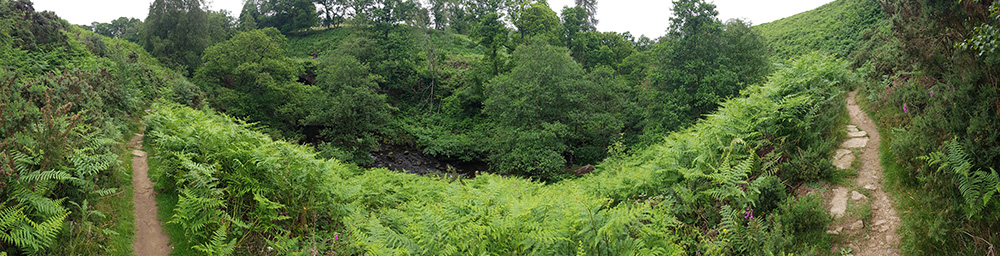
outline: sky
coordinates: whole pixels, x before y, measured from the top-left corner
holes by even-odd
[[[599,22],[597,27],[599,31],[629,32],[636,37],[643,35],[653,38],[662,36],[669,25],[671,1],[667,0],[599,0],[597,14]],[[153,0],[33,0],[36,10],[50,10],[73,24],[90,24],[94,22],[109,22],[119,17],[128,17],[144,19],[148,12],[149,3]],[[724,21],[733,18],[748,19],[753,25],[765,23],[810,10],[832,1],[833,0],[707,0],[716,4],[720,19]],[[243,0],[207,0],[211,10],[228,9],[235,17],[241,11]],[[559,13],[563,6],[573,6],[574,0],[547,0],[553,10]]]

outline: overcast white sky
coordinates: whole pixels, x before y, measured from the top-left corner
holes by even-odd
[[[671,1],[667,0],[599,0],[597,15],[599,22],[598,29],[602,31],[630,32],[637,37],[644,35],[653,38],[663,35],[669,24]],[[89,24],[93,22],[108,22],[119,17],[130,17],[144,19],[148,12],[150,0],[33,0],[36,10],[50,10],[73,24]],[[720,19],[743,18],[750,20],[754,25],[768,22],[810,10],[832,1],[826,0],[709,0],[717,5]],[[208,0],[212,10],[225,9],[238,16],[243,0]],[[548,0],[550,5],[558,14],[564,6],[573,5],[574,0]]]

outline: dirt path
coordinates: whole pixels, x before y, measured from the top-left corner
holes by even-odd
[[[148,172],[147,157],[145,152],[141,150],[143,134],[137,134],[134,138],[129,141],[129,148],[135,149],[132,151],[133,157],[132,161],[134,194],[134,202],[136,217],[137,232],[133,246],[136,255],[141,255],[164,256],[168,255],[171,249],[167,235],[163,231],[160,223],[157,217],[158,213],[153,185],[148,177]]]
[[[856,92],[851,92],[846,100],[851,124],[846,127],[850,138],[842,143],[833,162],[838,169],[856,168],[857,176],[852,184],[845,186],[833,186],[829,198],[828,208],[835,219],[828,233],[838,236],[841,248],[849,248],[854,255],[899,255],[899,238],[895,231],[901,225],[898,215],[886,193],[880,180],[883,176],[879,152],[881,137],[874,123],[860,108],[855,99]]]

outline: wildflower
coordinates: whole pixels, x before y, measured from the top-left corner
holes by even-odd
[[[311,251],[314,256],[319,254],[319,252],[317,250],[313,249],[311,249]]]
[[[934,94],[933,90],[929,90],[931,91],[929,93],[931,98],[933,98],[933,92]]]
[[[904,104],[903,107],[904,113],[907,113],[908,115],[908,110],[906,104]]]
[[[335,233],[334,239],[337,240],[339,240],[339,233]]]
[[[752,219],[754,218],[753,214],[753,210],[752,209],[748,207],[746,212],[745,213],[744,219]]]

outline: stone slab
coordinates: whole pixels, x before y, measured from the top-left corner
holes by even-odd
[[[842,170],[851,168],[852,164],[856,157],[852,154],[846,154],[841,157],[837,158],[834,159],[833,164],[837,169],[841,169]]]
[[[865,148],[869,139],[864,137],[862,138],[855,138],[849,139],[843,142],[840,146],[842,148]]]
[[[868,135],[867,132],[863,131],[858,131],[856,132],[848,132],[848,136],[852,138],[856,138],[865,137]]]
[[[846,211],[848,190],[845,188],[837,188],[833,190],[834,195],[831,203],[830,214],[834,216],[835,218],[839,218],[843,216]]]

